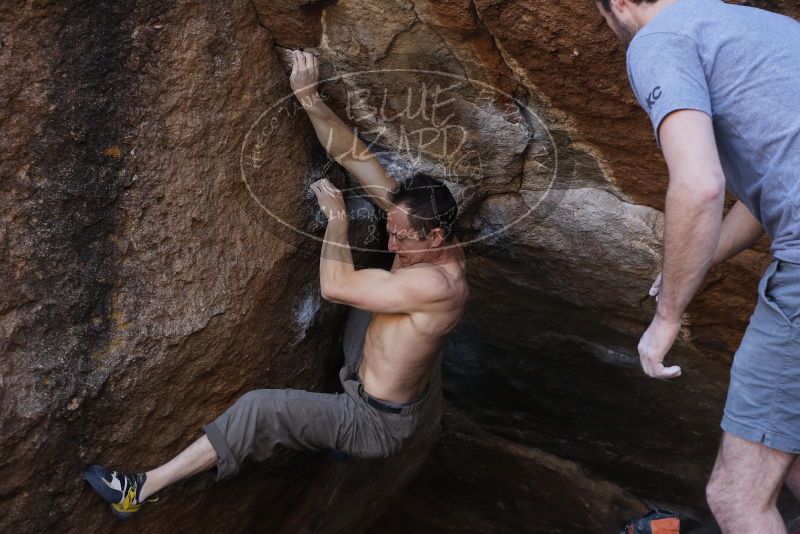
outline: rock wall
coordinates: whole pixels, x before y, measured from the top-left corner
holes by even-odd
[[[283,236],[252,198],[267,193],[283,211],[281,217],[316,232],[315,208],[305,190],[325,156],[309,125],[286,116],[284,141],[263,154],[249,192],[240,175],[240,151],[249,128],[264,110],[289,92],[288,82],[266,31],[249,3],[87,2],[19,2],[2,7],[2,136],[3,216],[1,393],[0,526],[1,531],[107,531],[113,520],[79,478],[79,468],[94,462],[139,469],[157,466],[201,434],[198,429],[246,391],[260,387],[330,388],[337,368],[343,311],[319,301],[318,258],[298,235]],[[301,471],[330,464],[322,455],[278,462],[266,485],[264,472],[247,472],[239,485],[218,485],[190,499],[169,498],[143,524],[151,532],[207,527],[217,531],[248,531],[254,523],[280,528],[307,489],[295,477]],[[259,517],[265,499],[277,513]],[[210,477],[192,483],[207,487]]]
[[[199,428],[244,392],[261,386],[334,390],[343,310],[319,300],[317,251],[322,227],[307,185],[324,174],[343,186],[354,183],[326,158],[309,123],[290,98],[285,50],[304,46],[323,60],[323,97],[361,133],[397,177],[419,169],[448,180],[461,205],[460,234],[468,245],[472,299],[468,314],[448,346],[445,374],[450,405],[444,436],[403,499],[394,500],[425,461],[425,452],[391,461],[333,463],[323,454],[283,454],[263,465],[250,464],[237,479],[212,485],[209,474],[177,486],[135,528],[155,532],[171,530],[352,532],[365,528],[395,502],[375,528],[381,531],[491,531],[608,530],[649,503],[665,504],[705,519],[703,487],[713,459],[731,356],[746,325],[760,271],[767,261],[767,242],[713,271],[689,310],[672,360],[684,365],[684,377],[669,383],[648,381],[638,369],[635,345],[655,308],[645,296],[659,265],[666,172],[648,123],[627,86],[622,52],[590,2],[530,0],[310,0],[207,2],[200,1],[10,1],[0,7],[0,172],[2,183],[0,290],[0,531],[108,531],[112,519],[77,477],[80,467],[95,462],[150,469],[199,436]],[[359,265],[382,265],[380,225],[369,205],[350,192]],[[765,0],[753,4],[799,17],[796,3]]]

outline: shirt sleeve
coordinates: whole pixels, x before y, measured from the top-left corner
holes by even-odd
[[[709,91],[705,74],[695,42],[689,37],[671,33],[652,33],[635,38],[628,49],[627,58],[628,75],[637,100],[650,117],[656,138],[659,143],[659,126],[666,116],[675,111],[683,109],[699,110],[713,117]]]

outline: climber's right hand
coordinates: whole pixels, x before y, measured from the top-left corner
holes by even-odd
[[[309,52],[298,50],[292,50],[292,71],[290,77],[290,84],[297,99],[304,108],[310,108],[316,101],[320,99],[317,89],[319,70],[319,63],[317,58]]]

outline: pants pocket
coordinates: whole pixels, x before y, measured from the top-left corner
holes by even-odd
[[[787,323],[794,324],[800,317],[800,266],[791,264],[789,265],[777,259],[769,267],[762,281],[763,289],[763,296],[768,305],[780,314]]]

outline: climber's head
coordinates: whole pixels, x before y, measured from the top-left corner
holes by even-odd
[[[605,21],[614,32],[622,43],[627,47],[635,35],[654,14],[653,11],[656,7],[660,8],[669,3],[674,3],[675,0],[595,0],[598,8]]]
[[[392,206],[387,212],[387,229],[389,233],[388,249],[397,253],[403,266],[430,260],[431,254],[436,254],[438,249],[450,243],[458,212],[458,206],[453,196],[445,184],[426,174],[418,173],[411,178],[400,182],[397,190],[389,195],[389,200]]]

